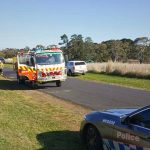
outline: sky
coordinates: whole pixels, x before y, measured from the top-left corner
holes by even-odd
[[[23,48],[28,45],[31,48],[35,47],[37,44],[41,44],[45,46],[56,44],[56,45],[61,42],[60,36],[65,34],[69,37],[74,34],[82,34],[83,38],[91,37],[94,42],[100,43],[104,41],[112,39],[116,39],[129,38],[133,40],[138,37],[145,36],[150,38],[150,0],[0,0],[0,49],[7,48]]]

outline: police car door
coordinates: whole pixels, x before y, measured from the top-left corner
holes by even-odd
[[[131,133],[134,132],[133,136],[132,138],[132,134],[131,134],[130,141],[134,140],[135,141],[135,145],[134,146],[135,150],[140,149],[140,150],[144,150],[146,149],[150,150],[150,110],[149,108],[145,110],[143,110],[137,113],[132,115],[133,116],[129,116],[128,122],[130,124],[128,124],[130,131],[131,129]]]
[[[148,109],[141,112],[141,111],[135,114],[133,114],[127,118],[125,122],[118,126],[114,126],[113,131],[113,137],[112,142],[110,142],[110,149],[113,150],[150,150],[150,109]]]

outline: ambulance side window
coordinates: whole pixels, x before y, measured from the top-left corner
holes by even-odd
[[[26,57],[22,55],[20,55],[19,58],[19,63],[22,64],[26,64]]]
[[[30,59],[31,66],[35,66],[34,59],[32,56]]]

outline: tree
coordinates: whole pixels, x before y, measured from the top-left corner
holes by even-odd
[[[65,34],[64,34],[60,37],[62,41],[63,42],[58,44],[61,45],[65,45],[60,48],[64,51],[65,58],[67,62],[69,58],[68,58],[70,55],[69,44],[69,40],[67,35]]]
[[[0,53],[0,57],[5,57],[5,55],[1,50]]]
[[[125,62],[129,59],[136,59],[135,55],[136,57],[136,51],[134,47],[134,43],[133,40],[124,38],[125,39],[121,39],[122,45],[122,46],[124,53],[123,61]]]
[[[24,52],[28,52],[30,49],[29,45],[28,47],[27,45],[24,49]]]
[[[145,59],[146,55],[145,54],[147,53],[145,53],[150,41],[148,38],[149,37],[138,37],[140,38],[136,38],[134,41],[134,45],[135,43],[138,54],[138,58],[141,64],[142,63],[143,63]]]
[[[84,44],[82,35],[80,33],[79,35],[76,34],[72,35],[70,40],[69,43],[70,47],[70,51],[71,55],[68,57],[75,60],[79,59],[83,59],[84,56],[82,55],[84,55],[83,50],[83,44]]]
[[[118,40],[110,40],[103,43],[107,44],[108,50],[110,57],[113,62],[118,61],[122,61],[125,56],[125,52],[124,52],[123,48],[122,44],[123,46],[122,41]]]
[[[61,37],[61,39],[63,42],[64,43],[59,43],[60,45],[65,44],[66,48],[68,46],[69,42],[68,36],[65,34],[64,33]]]
[[[94,47],[93,42],[91,38],[92,37],[86,37],[83,43],[83,51],[82,49],[83,53],[83,57],[82,55],[83,58],[82,59],[86,61],[93,61],[94,59]]]
[[[107,45],[104,43],[99,43],[101,44],[96,44],[96,55],[97,53],[96,57],[96,61],[101,62],[105,62],[109,60],[110,59],[109,55],[109,51],[107,49]]]
[[[5,58],[10,58],[15,57],[18,51],[17,49],[11,48],[5,48],[7,49],[3,49],[2,52],[3,53]]]
[[[36,46],[36,49],[44,49],[46,48],[42,45],[40,44]]]

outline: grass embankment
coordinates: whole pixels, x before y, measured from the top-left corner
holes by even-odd
[[[135,78],[123,77],[112,75],[103,74],[99,73],[88,73],[83,76],[78,76],[79,79],[93,80],[95,81],[108,83],[112,84],[116,84],[118,85],[131,87],[136,88],[146,89],[150,90],[150,80],[148,79],[141,79]]]
[[[13,64],[6,64],[5,62],[4,67],[5,68],[9,68],[13,69]]]
[[[74,105],[58,99],[49,95],[44,94],[40,92],[28,89],[28,87],[21,86],[17,86],[17,84],[13,81],[6,80],[0,76],[0,107],[1,105],[0,114],[0,150],[12,150],[39,149],[62,150],[84,150],[84,146],[83,146],[79,136],[79,131],[80,123],[82,119],[84,114],[90,111],[79,106]]]

